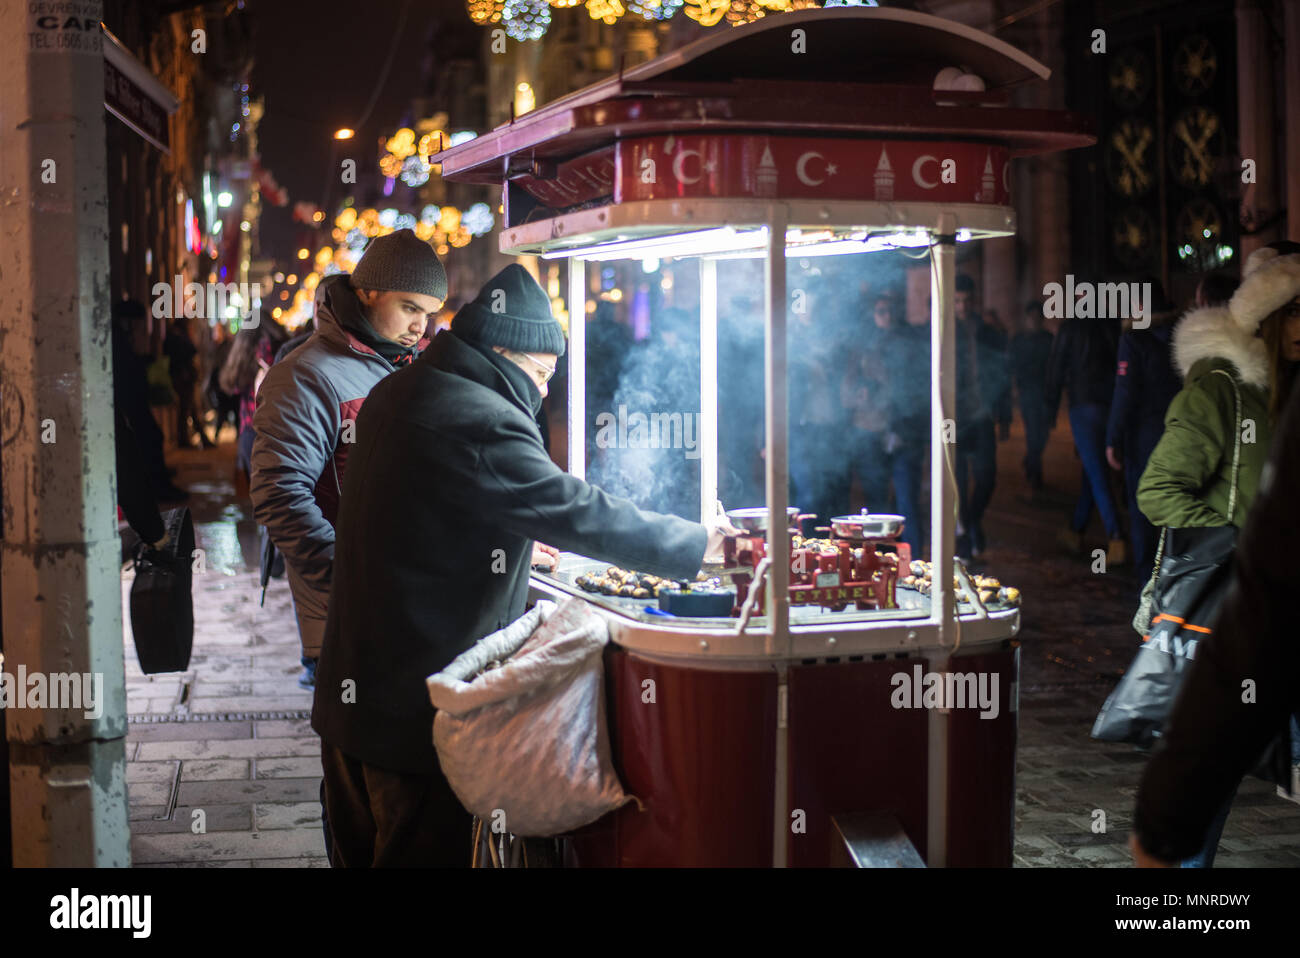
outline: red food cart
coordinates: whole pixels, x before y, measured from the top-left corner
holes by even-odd
[[[768,17],[706,38],[551,103],[434,158],[448,180],[502,186],[501,252],[566,258],[569,264],[569,470],[580,477],[586,471],[584,326],[587,264],[622,259],[696,257],[700,279],[701,510],[716,508],[718,415],[717,272],[742,257],[765,263],[766,520],[727,547],[733,579],[758,599],[738,617],[657,617],[643,599],[594,595],[575,587],[576,578],[605,564],[566,554],[555,575],[534,575],[534,597],[584,597],[610,622],[607,680],[612,751],[626,790],[642,799],[570,837],[570,860],[597,865],[821,865],[852,858],[852,824],[866,816],[895,823],[928,866],[1011,865],[1014,825],[1019,607],[981,592],[954,558],[955,492],[951,461],[954,400],[954,260],[957,243],[1015,234],[1009,175],[1012,158],[1091,144],[1085,120],[1067,112],[1009,107],[1008,89],[1049,75],[1045,66],[995,38],[952,21],[890,8],[834,8]],[[788,508],[786,259],[900,248],[928,252],[931,269],[931,553],[936,571],[923,595],[901,581],[916,570],[888,535],[836,538],[813,549],[790,535]]]

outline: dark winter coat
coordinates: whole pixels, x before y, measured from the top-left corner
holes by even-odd
[[[1046,397],[1050,418],[1055,419],[1063,392],[1067,394],[1069,406],[1088,405],[1108,406],[1113,393],[1120,324],[1113,320],[1097,318],[1071,318],[1063,321],[1055,337],[1046,384]]]
[[[956,384],[956,408],[958,425],[963,426],[991,418],[998,422],[1011,422],[1009,366],[1005,334],[976,315],[967,322],[955,322],[957,371]]]
[[[1266,479],[1234,554],[1233,581],[1212,633],[1201,642],[1158,746],[1143,775],[1134,816],[1134,829],[1145,851],[1168,862],[1184,859],[1200,848],[1211,820],[1290,715],[1300,712],[1300,643],[1296,642],[1292,607],[1295,589],[1295,543],[1300,540],[1300,511],[1295,508],[1295,491],[1300,488],[1300,389],[1295,389],[1281,421]],[[1243,689],[1248,681],[1255,694],[1244,702]]]
[[[1163,433],[1165,414],[1174,397],[1182,389],[1182,379],[1173,362],[1171,338],[1177,316],[1169,316],[1162,322],[1158,316],[1148,329],[1129,329],[1120,337],[1114,388],[1106,434],[1106,445],[1122,451],[1126,459],[1134,456],[1144,462]]]
[[[1021,403],[1043,403],[1046,392],[1046,381],[1054,337],[1048,330],[1041,330],[1019,333],[1011,339],[1009,351],[1011,374]]]
[[[312,725],[325,741],[362,762],[397,771],[428,773],[437,767],[432,741],[433,713],[424,681],[481,638],[524,614],[533,541],[655,574],[680,578],[698,572],[708,537],[702,524],[642,511],[562,471],[547,457],[534,417],[541,398],[527,375],[507,360],[481,351],[444,330],[420,359],[376,385],[361,412],[338,517],[334,585],[318,672]],[[347,688],[354,689],[354,701],[343,701]]]

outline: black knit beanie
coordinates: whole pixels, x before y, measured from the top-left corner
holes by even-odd
[[[418,238],[412,230],[405,229],[371,239],[351,276],[353,288],[381,291],[396,291],[428,295],[440,300],[446,300],[448,288],[446,272],[433,249],[428,243]]]
[[[546,294],[521,265],[511,264],[496,275],[481,289],[476,298],[461,308],[452,320],[451,331],[464,341],[489,347],[498,346],[518,352],[562,355],[565,350],[564,330],[552,314],[550,301]]]

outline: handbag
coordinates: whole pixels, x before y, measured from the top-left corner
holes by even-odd
[[[142,542],[137,548],[134,560],[135,577],[130,594],[130,614],[133,637],[141,670],[146,674],[182,671],[188,668],[192,647],[194,627],[191,560],[195,547],[195,535],[189,508],[181,507],[161,512],[168,539],[161,549],[153,549]]]
[[[1158,738],[1200,641],[1208,636],[1231,580],[1231,562],[1238,531],[1231,523],[1218,527],[1162,529],[1153,575],[1144,588],[1132,625],[1142,635],[1144,643],[1097,716],[1091,734],[1095,739],[1149,746]],[[1241,422],[1241,397],[1234,378],[1224,370],[1213,370],[1232,381],[1235,400],[1234,448],[1228,505],[1229,520],[1234,515],[1240,464]]]

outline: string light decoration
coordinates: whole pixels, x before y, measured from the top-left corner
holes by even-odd
[[[504,14],[505,0],[467,0],[467,9],[472,21],[478,25],[484,25],[500,23]]]
[[[505,0],[503,15],[507,35],[516,41],[538,40],[545,34],[550,24],[551,16],[549,3],[545,0]]]
[[[688,17],[699,22],[701,26],[713,26],[720,22],[731,6],[731,0],[684,0],[684,11]]]
[[[654,21],[663,21],[671,18],[680,10],[683,4],[683,0],[628,0],[627,8],[629,12],[639,15],[645,20]]]
[[[587,0],[586,7],[589,16],[594,20],[600,20],[609,25],[616,23],[624,14],[626,10],[621,0]]]
[[[765,16],[769,13],[786,12],[790,10],[790,0],[732,0],[725,15],[728,22],[735,26],[754,21]]]

